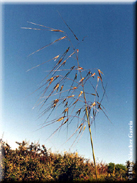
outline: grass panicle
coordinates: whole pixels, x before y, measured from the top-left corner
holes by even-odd
[[[91,130],[91,126],[95,119],[99,111],[102,111],[109,121],[110,121],[105,111],[105,109],[102,103],[106,90],[103,83],[103,73],[100,69],[96,68],[92,69],[85,69],[79,61],[79,53],[80,51],[77,47],[81,42],[63,18],[59,13],[63,21],[67,27],[73,35],[76,40],[78,44],[74,45],[68,36],[63,30],[51,28],[49,27],[32,22],[27,22],[33,25],[41,27],[42,28],[24,27],[22,29],[39,30],[43,30],[50,31],[58,33],[59,32],[65,35],[48,44],[33,52],[29,56],[40,51],[45,48],[54,44],[55,43],[65,39],[69,45],[65,49],[64,53],[55,56],[49,60],[27,70],[28,71],[40,66],[49,62],[54,66],[50,71],[45,71],[49,73],[42,79],[42,85],[37,89],[35,91],[39,90],[43,88],[42,93],[38,101],[39,103],[35,106],[41,105],[40,109],[46,106],[42,113],[41,113],[40,117],[47,115],[46,119],[41,128],[51,125],[55,123],[60,123],[59,127],[48,137],[48,139],[52,137],[57,131],[61,129],[61,127],[67,125],[67,129],[71,123],[74,118],[78,119],[77,127],[73,134],[69,137],[65,143],[72,137],[77,134],[75,139],[72,145],[78,140],[79,141],[85,130],[87,124],[89,132],[93,158],[94,162],[96,179],[97,179],[97,169],[94,150]],[[52,116],[54,110],[59,108],[59,106],[61,110],[59,115],[54,118],[55,115]],[[103,90],[102,99],[98,91],[98,87],[100,82]],[[70,64],[72,61],[72,65],[69,69],[67,65],[68,60]],[[48,120],[51,116],[55,119],[49,121]],[[88,92],[86,92],[87,84],[88,86]],[[48,104],[49,99],[53,101]],[[90,91],[89,93],[89,87],[91,86]],[[50,62],[54,60],[56,62]],[[73,64],[75,59],[75,65]],[[82,40],[84,41],[85,36]],[[73,126],[74,129],[74,123]]]

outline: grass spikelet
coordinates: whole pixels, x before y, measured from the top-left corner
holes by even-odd
[[[83,128],[83,132],[85,130],[86,126],[86,124]]]
[[[80,93],[78,97],[80,97],[83,93],[83,91],[80,91]]]
[[[94,101],[93,104],[92,103],[91,108],[94,106],[96,106],[96,103]]]
[[[93,77],[95,76],[95,73],[94,73],[90,76]]]
[[[77,70],[80,70],[78,71],[83,70],[83,68],[78,66]]]
[[[79,82],[80,83],[84,80],[84,76]]]
[[[59,88],[59,84],[58,82],[54,88],[54,91],[58,89]]]
[[[66,116],[64,116],[62,117],[57,120],[58,122],[64,119]]]
[[[56,32],[63,32],[65,31],[55,29],[51,29],[51,31]]]
[[[78,88],[76,87],[71,88],[74,90]]]
[[[97,76],[97,82],[99,82],[99,79],[102,81],[101,77]]]
[[[74,95],[72,95],[70,96],[66,97],[69,98],[76,96]]]

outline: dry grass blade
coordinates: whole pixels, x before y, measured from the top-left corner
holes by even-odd
[[[68,47],[65,52],[64,52],[59,60],[53,68],[49,73],[43,80],[45,80],[53,71],[52,77],[55,73],[56,72],[53,72],[55,68],[60,64],[68,52],[70,48],[71,47]],[[56,60],[58,58],[57,56]],[[57,72],[57,69],[56,70]]]
[[[47,82],[42,85],[33,92],[30,94],[30,95],[37,91],[43,87],[50,81],[49,85],[45,88],[41,97],[44,96],[44,95],[48,89],[51,83],[55,81],[59,76],[53,76],[55,77],[51,77],[51,78],[47,80]],[[46,78],[45,77],[45,79],[46,79]],[[33,109],[34,109],[34,108],[33,107]]]
[[[53,68],[49,73],[42,81],[44,81],[54,70],[61,62],[63,59],[63,58],[69,50],[69,46],[68,48],[64,53],[63,55]],[[57,55],[57,56],[52,59],[55,59],[59,58],[59,55]],[[53,75],[52,73],[52,77],[55,73],[55,71]],[[57,77],[57,75],[55,79],[59,78]],[[45,85],[45,84],[40,87],[40,88]]]
[[[74,68],[76,66],[72,66],[70,69],[70,71],[66,74],[64,78],[66,78]]]
[[[105,112],[102,108],[103,107],[105,109],[102,104],[101,106],[101,103],[97,102],[98,104],[98,109],[102,110],[102,111],[109,121],[113,124],[106,113]]]
[[[57,83],[56,85],[52,91],[48,96],[46,99],[44,99],[43,105],[39,108],[41,109],[47,101],[52,94],[59,86]]]
[[[60,38],[55,40],[55,41],[52,42],[45,46],[44,46],[30,54],[28,56],[32,55],[37,52],[38,52],[43,49],[57,42],[66,38],[66,36],[64,36]]]
[[[49,107],[44,110],[41,114],[39,118],[41,117],[50,110],[52,109],[52,110],[48,116],[45,121],[49,118],[55,108],[57,108],[57,105],[59,101],[59,99],[55,99]],[[43,102],[42,101],[42,103],[43,103]]]
[[[90,70],[85,77],[84,79],[84,76],[82,80],[81,78],[82,82],[84,80],[83,84],[84,86],[89,79],[90,79],[92,74]],[[93,78],[94,78],[94,77],[93,76]]]
[[[78,99],[72,104],[72,105],[76,104],[78,101]]]
[[[31,24],[36,25],[50,29],[52,29],[52,28],[39,24],[32,22],[26,21]]]
[[[91,82],[92,81],[89,81],[95,92],[97,97],[99,98],[99,95],[96,89]],[[92,93],[92,95],[93,95],[93,94]]]
[[[80,107],[80,110],[79,108],[77,112],[76,110],[76,114],[78,114],[78,117],[80,115],[82,107],[81,109]]]
[[[59,126],[47,139],[46,140],[50,139],[61,127],[69,120],[67,120]]]
[[[44,97],[44,98],[37,106],[41,104],[42,102],[43,104],[43,106],[46,101],[46,99],[47,101],[49,97],[57,95],[68,91],[69,90],[65,90],[54,94],[51,94],[55,91],[53,89],[52,91],[49,95]],[[64,101],[68,98],[64,99],[63,98],[63,102],[66,102]],[[75,96],[70,96],[73,97]],[[41,105],[41,107],[40,110],[42,107]],[[36,107],[36,106],[35,105],[35,107]],[[34,107],[33,108],[34,110]]]
[[[75,76],[70,87],[71,88],[73,89],[77,89],[77,87],[73,87],[73,88],[72,87],[74,83],[77,78],[77,73],[75,73]],[[69,94],[71,90],[72,89],[70,89],[68,93],[68,96]]]
[[[67,140],[66,142],[61,145],[63,145],[73,137],[75,133],[79,130],[79,127],[80,129],[83,124],[82,122],[80,125],[74,132]]]
[[[34,30],[38,30],[49,31],[58,32],[62,32],[63,34],[64,31],[56,29],[42,29],[29,27],[20,27],[23,29]]]
[[[57,104],[59,101],[59,99],[55,99],[51,107],[49,108],[52,109],[50,113],[46,119],[45,121],[49,120],[48,119],[51,115],[57,105]]]
[[[34,28],[28,27],[22,27],[20,28],[24,29],[37,30],[45,30],[43,29]]]
[[[35,25],[36,25],[47,28],[49,32],[50,31],[59,32],[64,32],[64,31],[57,29],[56,29],[49,27],[39,24],[27,21],[27,22],[32,24]],[[41,30],[43,30],[42,28]]]
[[[56,69],[56,71],[60,71],[58,69],[63,65],[64,66],[65,65],[67,60],[76,52],[74,51],[73,53],[69,55],[65,61]],[[69,49],[67,49],[61,61],[63,60],[65,56]],[[54,71],[53,75],[55,73]],[[59,61],[59,63],[60,63],[60,62]],[[63,79],[64,79],[64,78],[63,77]]]
[[[77,143],[75,145],[79,142],[83,134],[86,127],[86,124],[83,128],[83,129],[82,133],[81,132],[80,130],[80,132],[79,134],[77,135],[80,136],[78,135],[81,133],[80,138],[79,136],[79,138],[78,141],[77,138],[76,139],[77,141]],[[74,145],[75,142],[74,143],[73,141],[73,143],[71,147]],[[74,147],[75,147],[76,146],[74,146]]]
[[[78,133],[76,137],[71,146],[69,149],[71,149],[74,144],[76,141],[80,133]],[[80,128],[80,130],[81,130],[81,129]],[[80,132],[80,131],[79,130],[79,132]]]
[[[27,72],[37,67],[39,67],[39,66],[51,61],[54,60],[55,61],[58,57],[59,59],[59,55],[55,56],[54,58],[50,59],[47,61],[37,65],[38,66],[32,67],[32,68],[27,70],[26,72]]]
[[[72,33],[74,36],[77,41],[78,39],[77,37],[72,30],[68,25],[59,12],[58,12],[60,16],[68,28]]]
[[[34,131],[37,131],[47,126],[52,125],[52,124],[57,122],[57,120],[55,119],[53,120],[52,120],[48,122],[46,122],[46,125],[45,122],[42,124],[43,126],[39,128],[36,130]],[[43,125],[44,123],[45,125]]]
[[[49,82],[48,86],[44,90],[43,94],[40,96],[43,97],[46,92],[53,81],[54,82],[59,76],[51,77],[50,79],[47,80],[47,82],[40,87],[39,87],[39,89],[41,88]],[[50,81],[50,82],[49,81]]]

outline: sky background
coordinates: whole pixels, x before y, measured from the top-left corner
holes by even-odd
[[[39,107],[32,109],[39,97],[39,91],[29,95],[39,87],[42,80],[48,73],[44,71],[50,70],[53,67],[54,61],[47,63],[27,72],[27,70],[64,52],[68,46],[69,41],[63,40],[36,53],[28,57],[27,56],[38,49],[63,36],[62,34],[53,32],[21,29],[21,27],[33,27],[42,28],[28,23],[27,21],[33,22],[57,29],[64,30],[76,46],[77,42],[72,34],[62,20],[57,11],[59,11],[67,23],[80,40],[85,36],[85,40],[78,45],[80,66],[86,69],[91,69],[98,68],[104,73],[103,78],[104,86],[107,84],[106,92],[107,96],[105,96],[102,103],[105,108],[112,123],[105,116],[101,110],[97,117],[95,123],[91,127],[95,154],[97,163],[102,161],[106,163],[112,162],[124,164],[129,159],[130,147],[130,140],[128,136],[130,133],[129,121],[135,121],[134,116],[134,55],[134,4],[72,4],[16,4],[3,4],[2,8],[3,42],[3,93],[2,120],[1,137],[4,133],[3,140],[9,143],[13,148],[17,147],[15,141],[21,142],[24,140],[31,142],[38,142],[44,145],[53,152],[58,152],[63,153],[64,151],[77,152],[83,157],[92,159],[92,153],[89,135],[87,127],[80,141],[74,147],[70,148],[76,136],[69,140],[67,143],[63,144],[75,129],[77,122],[74,118],[73,123],[68,129],[63,128],[48,140],[46,140],[50,135],[59,125],[51,125],[36,131],[44,121],[47,114],[38,120],[39,111]],[[70,58],[68,65],[64,68],[70,68],[74,63],[74,59]],[[93,92],[91,85],[86,85],[84,90]],[[53,118],[58,112],[54,111]],[[134,138],[132,138],[133,142],[132,144],[134,147]],[[45,107],[51,101],[49,100]],[[99,90],[102,91],[100,86]]]

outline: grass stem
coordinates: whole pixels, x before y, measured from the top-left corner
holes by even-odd
[[[85,102],[85,107],[87,120],[90,137],[90,139],[92,150],[93,160],[94,162],[95,170],[96,180],[97,178],[97,172],[96,163],[94,151],[93,142],[91,130],[91,128],[89,116],[87,107],[86,96],[85,94],[83,80],[82,83],[83,91],[83,95]],[[78,67],[79,67],[78,55],[77,53],[77,58],[76,56]],[[80,76],[82,80],[82,75],[80,70],[79,73],[80,71]]]

